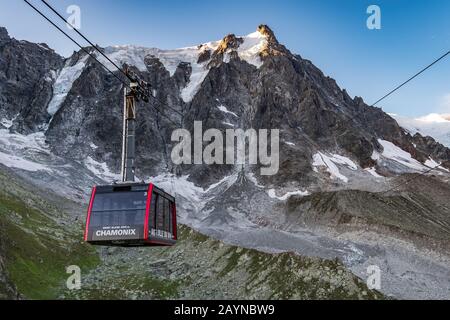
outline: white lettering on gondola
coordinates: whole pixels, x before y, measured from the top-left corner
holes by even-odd
[[[131,236],[136,235],[136,229],[128,229],[126,230],[99,230],[95,233],[97,237],[101,237],[120,236]]]

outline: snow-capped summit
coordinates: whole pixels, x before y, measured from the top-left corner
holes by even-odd
[[[265,50],[267,50],[270,43],[278,43],[271,29],[267,26],[261,25],[256,32],[251,33],[245,36],[237,36],[233,34],[226,35],[222,40],[207,42],[199,45],[176,49],[163,50],[155,48],[148,48],[130,45],[112,46],[105,48],[105,54],[118,65],[127,64],[135,66],[142,71],[146,71],[145,58],[148,56],[154,56],[160,60],[171,76],[175,73],[176,69],[181,62],[186,62],[192,65],[196,64],[200,64],[204,65],[205,69],[212,66],[211,59],[218,56],[222,58],[219,62],[229,62],[231,52],[237,52],[239,58],[255,66],[260,67],[262,63],[260,58]],[[113,69],[115,68],[107,60],[100,56],[99,58],[104,64]]]
[[[190,102],[211,68],[216,67],[222,63],[228,63],[233,59],[238,58],[258,68],[262,66],[263,62],[262,58],[269,55],[287,51],[284,47],[279,45],[272,30],[267,25],[260,25],[256,31],[245,36],[238,36],[231,34],[225,36],[222,40],[207,42],[200,45],[176,49],[163,50],[156,48],[149,48],[131,45],[111,46],[104,49],[105,54],[118,65],[128,64],[136,67],[141,71],[147,71],[147,66],[146,59],[151,58],[156,58],[162,63],[165,69],[169,72],[170,76],[174,75],[180,63],[186,63],[193,69],[187,85],[181,92],[181,96],[184,102]],[[114,66],[102,56],[98,54],[98,59],[110,69],[114,71]],[[52,107],[52,111],[58,108]]]

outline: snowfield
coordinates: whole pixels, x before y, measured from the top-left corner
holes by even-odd
[[[57,76],[55,83],[53,87],[53,96],[48,106],[47,112],[52,116],[55,115],[61,106],[70,90],[73,84],[78,78],[81,74],[86,65],[89,56],[86,55],[78,61],[75,65],[71,66],[69,64],[70,60],[66,62],[66,66],[61,70]]]
[[[271,189],[267,192],[269,196],[269,197],[273,199],[277,199],[281,201],[285,201],[292,196],[305,196],[309,195],[309,192],[307,191],[294,191],[288,192],[282,196],[278,196],[276,195],[276,191],[275,189]]]
[[[351,170],[355,171],[359,168],[353,161],[348,158],[336,154],[328,155],[321,152],[317,152],[313,157],[313,162],[312,164],[316,171],[318,167],[325,167],[332,179],[340,179],[345,183],[349,183],[349,178],[340,173],[340,171],[337,165],[341,165],[345,166]]]
[[[205,43],[199,46],[195,46],[169,50],[163,50],[156,48],[149,48],[131,45],[111,46],[105,48],[105,53],[115,64],[120,66],[124,64],[132,65],[143,71],[147,70],[145,62],[145,58],[149,56],[157,57],[172,77],[174,75],[180,63],[189,63],[192,69],[192,72],[187,86],[181,90],[181,96],[184,102],[189,103],[198,91],[209,72],[208,66],[209,60],[198,64],[198,58],[202,51],[209,50],[213,53],[219,46],[221,41],[214,41]],[[70,90],[74,81],[80,76],[84,68],[88,56],[87,55],[73,66],[65,66],[57,78],[55,86],[54,96],[48,108],[48,113],[53,116],[58,110],[67,94]],[[262,63],[259,54],[267,43],[267,37],[258,32],[254,32],[246,36],[242,36],[243,42],[237,50],[238,55],[241,59],[258,68],[261,67]],[[102,55],[96,54],[97,59],[112,71],[116,68]],[[224,62],[229,62],[229,55],[224,54]]]
[[[427,169],[425,166],[411,156],[411,154],[403,150],[392,143],[391,142],[379,139],[378,141],[384,148],[383,152],[381,156],[387,159],[392,160],[401,164],[406,167],[419,171],[423,171]],[[372,158],[376,159],[378,156],[376,155]]]

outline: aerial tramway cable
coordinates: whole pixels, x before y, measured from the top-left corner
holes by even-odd
[[[388,97],[407,84],[433,66],[445,58],[450,55],[450,51],[449,51],[444,54],[435,60],[430,64],[424,68],[422,69],[410,78],[395,88],[378,100],[373,104],[370,106],[374,106]]]

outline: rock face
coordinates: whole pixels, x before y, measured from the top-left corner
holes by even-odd
[[[201,184],[217,181],[234,170],[233,166],[223,168],[199,166],[174,168],[170,160],[171,134],[177,123],[192,131],[194,121],[203,121],[203,129],[216,128],[224,131],[230,128],[281,129],[281,141],[292,141],[297,147],[282,144],[280,153],[281,169],[276,177],[260,177],[268,183],[287,184],[290,180],[310,182],[314,180],[311,159],[317,151],[322,150],[337,153],[352,159],[363,168],[373,167],[378,164],[372,157],[375,152],[383,152],[378,139],[390,141],[423,163],[429,158],[442,162],[450,158],[450,151],[430,138],[412,137],[380,109],[368,106],[361,98],[352,99],[345,90],[341,90],[333,79],[326,76],[310,62],[292,53],[279,43],[271,29],[262,24],[254,34],[244,37],[229,35],[217,43],[204,44],[196,48],[167,52],[147,52],[143,49],[133,58],[134,63],[141,58],[141,66],[136,66],[136,71],[153,86],[155,97],[148,105],[139,105],[137,146],[138,156],[137,165],[142,175],[156,174],[164,169],[192,175],[193,180]],[[15,118],[11,129],[23,133],[31,133],[47,126],[46,136],[54,151],[61,155],[82,159],[87,152],[117,170],[120,158],[122,95],[120,82],[82,52],[76,53],[65,61],[45,46],[10,39],[3,28],[1,34],[0,64],[1,116],[9,119]],[[125,58],[116,53],[116,63],[123,63]],[[182,112],[182,117],[168,109],[166,105]],[[51,116],[48,111],[49,103],[57,111]],[[190,99],[183,98],[183,91],[192,93]],[[66,72],[81,65],[79,72]],[[218,106],[225,106],[230,113],[224,113]],[[61,89],[62,80],[67,80],[66,87]],[[129,47],[129,55],[134,56],[133,48]],[[173,66],[169,72],[168,60]]]
[[[280,44],[276,38],[274,33],[270,28],[269,26],[265,25],[262,25],[258,26],[257,31],[264,36],[267,37],[267,42],[263,48],[260,53],[260,56],[264,59],[265,57],[285,55],[286,56],[292,55],[292,54],[284,45]]]
[[[63,58],[45,45],[41,44],[35,44],[24,41],[20,41],[10,38],[5,28],[0,28],[0,118],[16,119],[12,129],[22,133],[29,133],[38,131],[44,125],[48,122],[50,118],[46,111],[46,109],[53,95],[53,84],[56,78],[58,71],[63,67]]]

